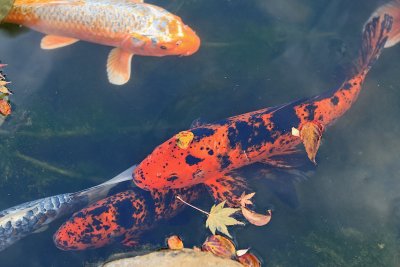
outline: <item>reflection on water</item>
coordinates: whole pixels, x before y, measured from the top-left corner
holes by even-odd
[[[375,1],[301,1],[297,0],[273,1],[193,1],[175,1],[168,2],[152,1],[175,13],[196,30],[204,44],[198,53],[190,57],[136,57],[132,69],[133,80],[123,87],[112,86],[107,81],[104,66],[109,48],[82,42],[55,51],[44,51],[38,48],[42,34],[31,31],[11,35],[0,30],[1,61],[9,63],[7,72],[13,81],[15,114],[0,128],[0,174],[0,209],[30,200],[65,192],[73,192],[103,181],[143,158],[157,145],[173,134],[187,128],[196,117],[211,121],[322,92],[339,84],[358,47],[362,25],[379,3]],[[385,51],[368,76],[359,100],[350,111],[326,132],[317,158],[318,168],[307,180],[295,184],[298,204],[295,209],[275,193],[261,177],[253,181],[258,188],[255,200],[259,209],[274,208],[274,216],[268,227],[247,226],[236,231],[235,236],[243,247],[250,247],[271,266],[399,266],[400,195],[399,142],[400,127],[397,123],[400,112],[399,70],[400,47],[395,47]],[[65,252],[57,250],[52,243],[52,234],[63,221],[59,221],[46,232],[31,236],[0,253],[1,266],[76,266],[86,262],[94,262],[124,248],[117,246],[82,252]],[[182,235],[188,246],[201,243],[207,234],[202,217],[186,209],[182,214],[145,236],[144,243],[163,244],[164,237],[172,233]],[[197,204],[208,208],[211,203],[208,197]]]

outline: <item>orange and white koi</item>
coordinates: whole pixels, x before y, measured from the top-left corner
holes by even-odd
[[[184,24],[180,18],[157,6],[145,3],[141,0],[16,0],[11,10],[4,21],[25,26],[40,32],[47,34],[41,41],[41,48],[46,49],[54,49],[69,45],[81,40],[114,47],[108,56],[107,67],[108,78],[111,83],[121,85],[129,81],[131,70],[131,60],[133,55],[156,56],[178,55],[187,56],[196,52],[200,45],[200,39],[190,27]]]

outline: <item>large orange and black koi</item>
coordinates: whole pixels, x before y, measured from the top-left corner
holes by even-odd
[[[383,48],[396,44],[400,37],[400,2],[393,2],[380,8],[373,14],[364,27],[362,44],[356,64],[356,68],[339,88],[305,100],[300,100],[276,107],[268,108],[232,117],[213,124],[204,124],[179,133],[156,148],[133,172],[133,179],[138,186],[151,192],[137,190],[123,192],[99,201],[77,213],[68,221],[62,225],[54,236],[54,241],[59,248],[66,250],[77,250],[100,247],[120,238],[125,244],[137,239],[138,235],[153,225],[156,220],[170,217],[176,212],[178,205],[173,195],[180,195],[189,202],[196,196],[191,187],[200,184],[205,184],[217,201],[226,200],[230,206],[236,206],[238,198],[247,188],[246,181],[236,176],[236,171],[243,167],[256,163],[266,164],[273,167],[288,167],[285,156],[291,156],[298,151],[298,146],[303,141],[291,132],[293,128],[301,129],[306,125],[313,125],[320,132],[347,111],[357,99],[367,73],[380,54]],[[144,200],[143,194],[153,195],[153,200]]]
[[[158,147],[138,165],[133,174],[133,178],[136,185],[146,190],[164,190],[187,187],[200,183],[205,184],[216,200],[220,201],[225,200],[232,206],[239,206],[238,199],[242,192],[246,190],[246,182],[242,179],[238,180],[231,175],[240,168],[255,163],[264,163],[268,165],[277,167],[288,166],[282,157],[293,154],[298,150],[297,146],[301,143],[301,138],[292,134],[292,129],[300,129],[306,125],[314,124],[320,133],[329,125],[344,114],[356,100],[360,92],[365,77],[385,46],[392,45],[398,41],[400,25],[399,14],[399,2],[380,8],[364,26],[362,44],[353,74],[338,88],[305,100],[303,99],[279,106],[260,110],[236,116],[215,123],[202,125],[190,129],[172,137]]]

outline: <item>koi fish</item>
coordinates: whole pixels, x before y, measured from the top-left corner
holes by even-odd
[[[142,190],[136,187],[116,194],[98,201],[76,213],[58,229],[53,238],[55,244],[59,249],[66,250],[80,250],[98,248],[112,243],[118,241],[127,246],[133,246],[139,243],[140,235],[152,228],[162,219],[167,219],[172,217],[183,208],[182,202],[175,198],[176,195],[180,195],[188,201],[193,201],[199,197],[199,189],[192,188],[188,188],[170,190],[168,194],[161,193],[156,190],[150,192]]]
[[[22,25],[46,34],[41,43],[41,49],[54,49],[73,44],[80,40],[91,42],[114,47],[108,56],[107,67],[108,80],[113,84],[122,85],[129,81],[131,70],[131,60],[134,54],[148,56],[159,56],[174,55],[187,56],[196,52],[200,45],[200,39],[190,27],[184,24],[180,18],[157,6],[144,3],[140,0],[16,0],[10,12],[3,21]]]
[[[101,184],[79,192],[62,194],[24,203],[7,209],[0,212],[0,252],[21,239],[33,233],[41,232],[47,229],[49,224],[60,217],[70,214],[81,209],[86,206],[107,196],[109,190],[117,184],[131,179],[131,174],[135,166],[133,166],[110,180]]]
[[[364,26],[361,49],[356,63],[356,67],[340,87],[310,98],[298,100],[287,104],[260,110],[228,118],[215,123],[203,124],[182,132],[172,137],[159,146],[137,166],[133,174],[134,183],[139,187],[150,191],[156,189],[160,191],[188,187],[198,184],[205,184],[216,201],[226,200],[229,206],[240,206],[239,201],[241,194],[246,191],[252,192],[255,190],[249,190],[244,179],[234,177],[236,171],[245,166],[256,163],[262,163],[268,166],[277,167],[291,167],[287,160],[292,154],[300,152],[298,147],[302,141],[296,132],[292,135],[292,129],[301,129],[306,126],[320,135],[331,124],[348,110],[356,100],[360,92],[365,78],[372,65],[376,61],[384,47],[392,46],[398,42],[400,37],[400,2],[394,2],[377,10]],[[313,141],[319,146],[319,136]]]

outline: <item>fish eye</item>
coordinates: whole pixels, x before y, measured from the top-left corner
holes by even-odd
[[[166,50],[168,48],[166,46],[162,45],[160,47],[161,49]]]
[[[180,46],[178,45],[182,44],[182,40],[178,40],[176,43],[176,46]]]

